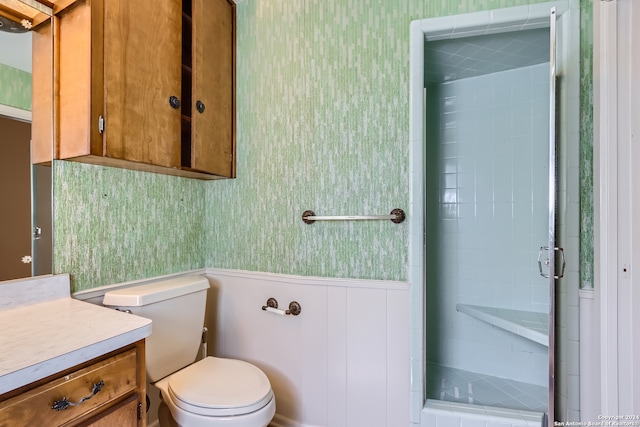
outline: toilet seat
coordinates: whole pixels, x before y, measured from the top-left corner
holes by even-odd
[[[160,389],[165,389],[173,403],[182,410],[195,414],[206,416],[223,416],[248,414],[264,407],[274,398],[269,381],[265,374],[255,366],[241,360],[217,358],[209,356],[165,378],[161,382],[168,382]]]

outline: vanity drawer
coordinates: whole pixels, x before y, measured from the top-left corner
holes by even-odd
[[[48,426],[73,425],[73,421],[77,419],[85,419],[137,389],[137,349],[134,348],[108,358],[69,374],[56,379],[0,403],[0,427],[35,426]],[[52,408],[56,401],[58,407],[67,409],[56,410]],[[64,401],[65,396],[67,401],[76,404],[67,406]],[[95,384],[104,383],[101,387]]]

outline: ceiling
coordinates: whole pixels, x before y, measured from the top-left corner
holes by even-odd
[[[536,29],[460,38],[433,41],[425,43],[425,83],[439,83],[503,71],[542,63],[549,62],[549,28]]]

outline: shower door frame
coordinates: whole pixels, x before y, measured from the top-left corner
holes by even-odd
[[[410,170],[409,263],[409,280],[412,284],[411,291],[411,377],[411,421],[419,423],[425,399],[425,324],[424,283],[424,204],[425,176],[423,168],[425,154],[423,145],[424,139],[424,45],[429,39],[463,37],[523,29],[546,28],[550,26],[550,10],[555,7],[559,17],[569,11],[573,11],[566,25],[571,36],[564,40],[565,46],[560,47],[569,59],[565,59],[565,87],[579,87],[579,62],[574,52],[579,52],[579,15],[575,1],[563,0],[467,14],[435,18],[412,21],[410,29],[410,114],[409,118]],[[577,148],[579,96],[570,92],[560,95],[564,101],[565,116],[560,120],[568,120],[559,138],[574,141]],[[568,267],[571,284],[575,281],[577,293],[577,264]],[[566,175],[563,179],[564,191],[579,191]],[[568,246],[577,254],[578,248],[577,237]],[[554,400],[554,388],[550,388],[550,403]],[[553,369],[554,361],[550,358],[550,368]],[[551,416],[548,424],[554,425]],[[550,324],[550,330],[556,325]],[[548,409],[553,410],[553,405]]]
[[[548,354],[549,366],[548,371],[549,375],[547,421],[548,427],[553,427],[555,419],[555,342],[555,327],[556,279],[562,277],[563,273],[556,277],[556,227],[557,183],[557,137],[556,133],[557,119],[556,115],[557,71],[557,8],[551,7],[549,20],[550,38],[549,117],[549,218],[549,240],[547,248],[548,254],[547,262],[548,270],[545,276],[541,269],[541,275],[548,278],[549,284],[549,303]],[[564,271],[564,253],[560,252],[563,259],[561,267]]]

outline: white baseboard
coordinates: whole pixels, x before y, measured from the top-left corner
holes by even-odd
[[[324,427],[326,426],[313,425],[301,423],[278,414],[276,414],[271,422],[270,421],[269,427]]]
[[[269,427],[323,427],[321,426],[302,425],[298,422],[283,416],[276,414],[273,419],[269,425]],[[147,424],[147,427],[159,427],[159,421],[155,420],[154,422]]]
[[[276,413],[276,414],[271,422],[270,421],[269,427],[300,427],[300,423],[283,416]]]

